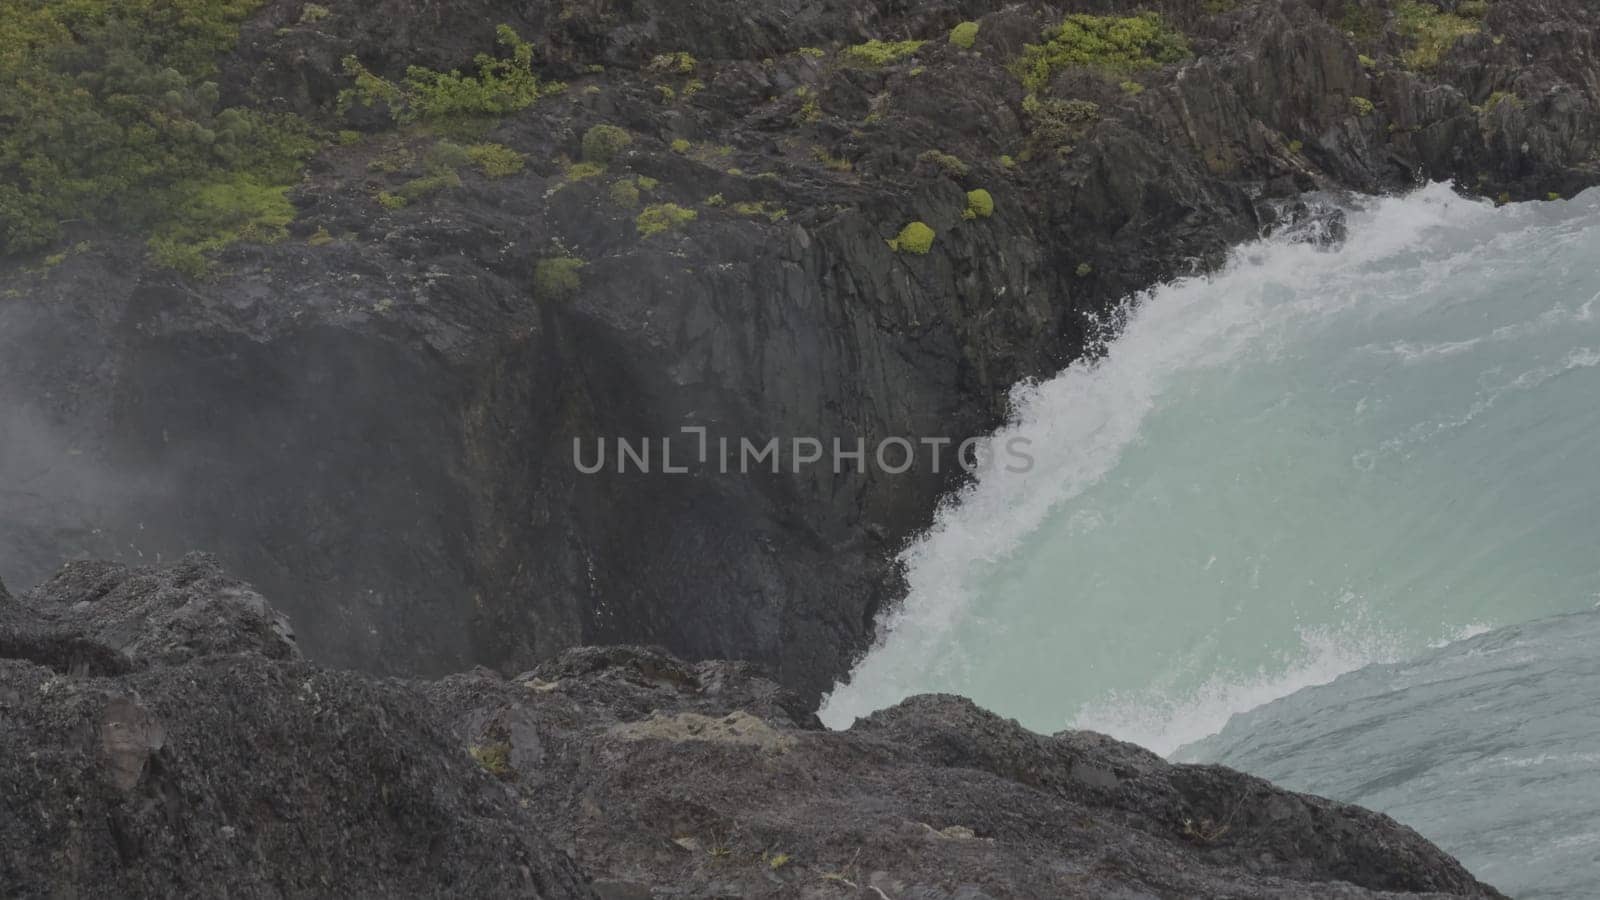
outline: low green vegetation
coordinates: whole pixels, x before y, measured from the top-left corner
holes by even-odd
[[[580,181],[600,176],[606,172],[605,166],[592,162],[579,162],[568,165],[565,170],[565,175],[568,180],[575,181]]]
[[[801,98],[801,104],[793,116],[793,120],[797,125],[815,122],[822,118],[822,112],[819,99],[815,91],[805,86],[800,86],[794,90],[794,96]]]
[[[1358,0],[1347,0],[1338,20],[1339,27],[1357,40],[1365,44],[1375,41],[1381,36],[1384,23],[1383,9],[1375,5],[1371,6],[1365,5]]]
[[[813,59],[820,59],[826,56],[826,51],[820,48],[812,47],[803,47],[796,51],[801,56]]]
[[[632,143],[632,136],[623,128],[607,124],[592,126],[583,135],[581,144],[583,161],[603,166],[608,164],[625,148]]]
[[[628,178],[624,178],[614,183],[609,190],[609,197],[615,205],[628,209],[637,208],[642,200],[643,193],[654,189],[659,183],[656,179],[645,176],[636,176]]]
[[[491,178],[501,178],[510,176],[522,171],[525,165],[525,158],[519,153],[503,145],[492,143],[482,143],[467,147],[466,152],[471,161],[476,164],[485,175]]]
[[[615,183],[611,186],[608,192],[610,200],[614,205],[627,209],[633,209],[638,207],[641,201],[641,195],[636,185],[626,179]]]
[[[654,57],[647,66],[648,71],[660,74],[688,74],[693,73],[698,63],[694,56],[686,52],[679,51],[674,53],[661,54]]]
[[[763,217],[775,223],[787,216],[787,210],[767,201],[745,201],[735,203],[730,207],[733,212],[740,215],[756,217]]]
[[[541,260],[535,266],[533,286],[536,298],[549,301],[560,301],[568,299],[577,293],[581,285],[580,271],[586,265],[583,260],[569,256],[559,256]]]
[[[961,49],[970,49],[974,46],[980,27],[978,23],[971,21],[964,21],[955,26],[949,34],[949,42],[954,46]]]
[[[1356,115],[1363,117],[1371,115],[1375,109],[1375,105],[1369,98],[1359,97],[1351,97],[1351,106]]]
[[[678,229],[695,220],[698,216],[698,212],[670,203],[648,205],[636,218],[636,229],[643,238]]]
[[[1040,98],[1037,94],[1029,93],[1024,97],[1022,108],[1029,127],[1029,136],[1023,155],[1027,160],[1048,152],[1060,155],[1070,152],[1073,141],[1101,118],[1099,106],[1092,101],[1081,99]]]
[[[888,42],[874,39],[864,43],[845,48],[842,55],[846,61],[869,67],[880,67],[900,61],[912,55],[924,45],[925,41],[911,40]]]
[[[476,745],[470,748],[470,753],[473,758],[485,771],[498,778],[508,778],[512,773],[510,762],[510,745],[503,742],[498,742],[482,745]]]
[[[506,114],[529,107],[541,97],[565,89],[560,83],[542,84],[532,71],[533,47],[507,25],[497,27],[497,40],[506,56],[479,53],[474,60],[476,74],[466,75],[459,71],[439,72],[416,66],[409,67],[403,80],[397,83],[371,72],[353,55],[344,60],[345,73],[354,79],[354,85],[341,92],[338,105],[342,112],[356,106],[385,109],[400,124],[421,121],[447,123]]]
[[[1076,14],[1067,16],[1060,25],[1045,30],[1043,43],[1025,45],[1022,56],[1015,62],[1013,69],[1029,92],[1041,92],[1047,89],[1055,72],[1067,67],[1085,67],[1115,74],[1125,74],[1182,60],[1191,54],[1186,38],[1157,13],[1147,12],[1125,17]]]
[[[887,241],[890,248],[896,252],[926,255],[930,250],[936,235],[931,227],[920,221],[913,221],[905,226],[896,237]]]
[[[931,164],[946,174],[954,178],[960,178],[965,176],[970,172],[970,167],[956,156],[934,149],[929,149],[918,156],[919,161]]]
[[[276,240],[293,214],[284,194],[301,177],[301,165],[319,143],[298,119],[221,105],[215,60],[235,44],[239,24],[260,0],[112,0],[0,0],[0,256],[40,250],[56,242],[69,220],[106,225],[152,234],[152,259],[200,275],[206,267],[205,253],[242,239]]]
[[[967,192],[967,206],[963,213],[963,218],[969,220],[992,217],[995,207],[992,195],[986,190],[980,188]]]
[[[853,165],[849,160],[832,155],[827,149],[820,146],[812,147],[812,157],[826,168],[836,172],[849,172],[853,171]]]
[[[1411,42],[1412,48],[1404,54],[1405,63],[1413,69],[1426,70],[1436,67],[1446,52],[1461,38],[1481,31],[1481,21],[1465,15],[1442,12],[1437,6],[1423,0],[1401,0],[1395,7],[1395,25],[1397,31]],[[1479,7],[1481,17],[1483,7]]]

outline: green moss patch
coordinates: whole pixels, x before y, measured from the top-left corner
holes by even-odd
[[[869,67],[880,67],[900,61],[912,55],[927,42],[919,40],[911,40],[888,42],[875,39],[862,44],[847,47],[843,52],[843,57],[846,61]]]
[[[582,140],[582,155],[584,161],[601,165],[607,165],[625,148],[632,143],[632,137],[629,132],[618,126],[602,124],[591,127],[584,134]]]
[[[980,29],[979,23],[970,21],[964,21],[953,28],[949,35],[949,42],[954,46],[961,49],[971,49],[974,45]]]
[[[698,218],[698,212],[670,203],[649,205],[636,218],[636,229],[641,236],[647,237],[678,229]]]
[[[1431,3],[1414,0],[1402,0],[1395,6],[1395,23],[1397,31],[1412,43],[1412,48],[1403,55],[1407,65],[1415,69],[1427,70],[1436,67],[1445,53],[1461,38],[1481,31],[1481,23],[1475,18],[1443,12]]]
[[[586,265],[583,260],[568,255],[540,260],[536,265],[533,284],[535,296],[540,299],[556,301],[568,299],[576,294],[581,285],[580,270]]]
[[[487,177],[494,178],[508,177],[522,171],[525,165],[525,158],[519,153],[503,145],[492,143],[482,143],[465,148],[467,155]]]
[[[890,248],[896,252],[923,255],[928,253],[936,236],[934,230],[923,222],[915,221],[906,225],[896,237],[887,241]]]
[[[1179,61],[1188,57],[1190,51],[1185,37],[1157,13],[1148,12],[1126,17],[1070,14],[1061,24],[1044,31],[1044,43],[1025,45],[1022,55],[1012,68],[1030,92],[1045,91],[1055,72],[1067,67],[1085,67],[1117,74],[1125,74]]]
[[[497,40],[505,56],[480,53],[474,59],[475,74],[464,74],[460,71],[439,72],[416,66],[409,67],[403,80],[396,84],[370,71],[354,56],[347,57],[343,63],[346,74],[355,80],[353,86],[341,92],[338,105],[342,112],[358,105],[371,108],[386,108],[397,121],[404,123],[420,121],[445,122],[506,114],[528,107],[543,96],[565,89],[560,83],[543,84],[532,72],[533,47],[506,24],[497,27]]]
[[[967,193],[967,206],[963,213],[963,218],[970,220],[989,217],[993,214],[995,206],[992,195],[986,189],[975,189]]]

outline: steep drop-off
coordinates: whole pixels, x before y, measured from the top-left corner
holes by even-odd
[[[76,562],[22,597],[0,602],[0,884],[8,897],[342,896],[598,898],[636,900],[652,897],[896,898],[1317,897],[1501,897],[1415,833],[1382,815],[1305,795],[1217,766],[1172,766],[1146,751],[1087,731],[1039,736],[953,696],[918,696],[837,733],[822,729],[801,698],[738,662],[691,663],[642,647],[576,648],[512,681],[482,669],[432,682],[373,679],[304,662],[282,617],[260,595],[201,555],[156,568]]]
[[[311,658],[381,672],[440,673],[478,662],[514,671],[581,643],[653,642],[689,657],[760,660],[808,698],[831,683],[869,639],[873,616],[897,592],[892,556],[953,484],[952,463],[897,476],[811,466],[797,474],[578,475],[572,439],[660,437],[694,424],[733,438],[969,437],[1003,420],[1007,388],[1089,352],[1119,299],[1157,280],[1214,264],[1228,247],[1296,214],[1295,197],[1309,189],[1384,191],[1433,177],[1510,200],[1573,193],[1597,179],[1597,12],[1577,0],[1509,0],[1459,5],[1448,41],[1436,34],[1443,9],[1410,2],[1149,2],[1183,41],[1130,65],[1093,59],[1021,73],[1009,67],[1067,13],[1129,14],[1132,3],[652,2],[351,2],[322,7],[271,0],[247,20],[218,77],[224,102],[296,114],[330,134],[295,190],[287,240],[228,247],[206,278],[149,266],[143,236],[67,223],[69,253],[10,260],[0,281],[0,569],[16,584],[42,579],[64,556],[91,555],[135,561],[203,546],[289,605]],[[395,81],[412,65],[447,71],[493,49],[499,23],[532,42],[537,73],[568,85],[472,136],[521,153],[525,167],[499,178],[464,164],[433,193],[414,187],[447,134],[369,111],[339,112],[348,56]],[[584,135],[597,125],[621,126],[631,138],[603,167],[582,168]],[[696,216],[650,235],[638,226],[643,206],[672,203]],[[892,250],[887,241],[918,220],[936,234],[927,254]],[[992,197],[993,215],[964,217],[976,189]],[[852,50],[870,39],[927,41],[913,48]],[[540,263],[581,260],[574,284]],[[979,26],[968,48],[949,36],[964,19]]]

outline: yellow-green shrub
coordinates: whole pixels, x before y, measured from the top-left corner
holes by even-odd
[[[636,218],[636,229],[641,236],[647,237],[679,228],[696,219],[699,214],[694,210],[669,203],[648,205]]]
[[[1069,67],[1087,67],[1120,74],[1156,67],[1186,58],[1190,52],[1186,39],[1157,13],[1147,12],[1125,17],[1076,14],[1067,16],[1060,25],[1045,30],[1043,44],[1028,44],[1012,68],[1030,92],[1046,90],[1055,71]]]
[[[581,284],[580,271],[585,265],[584,261],[570,256],[562,256],[542,260],[535,265],[534,280],[534,292],[536,297],[543,300],[566,300],[577,292]]]
[[[980,27],[978,23],[970,21],[964,21],[955,26],[949,34],[949,43],[961,49],[969,49],[974,46]]]
[[[467,155],[488,177],[495,178],[507,177],[522,171],[525,165],[525,159],[521,154],[506,146],[494,143],[485,143],[469,146],[466,150]]]
[[[905,226],[897,236],[887,242],[891,249],[897,252],[910,253],[920,255],[928,253],[935,238],[935,233],[932,228],[920,221],[913,221]]]
[[[958,178],[966,176],[970,170],[967,164],[953,155],[934,149],[929,149],[918,156],[919,161],[930,163],[952,177]]]
[[[604,165],[609,164],[618,153],[632,142],[632,137],[625,129],[613,125],[604,124],[594,126],[587,130],[582,137],[582,156],[584,161]]]
[[[564,89],[564,84],[542,84],[532,71],[533,47],[506,24],[496,28],[498,44],[510,54],[504,58],[481,52],[474,59],[477,75],[463,75],[459,70],[443,73],[416,66],[408,67],[404,80],[397,84],[370,71],[353,55],[344,60],[345,73],[354,79],[354,85],[340,93],[339,104],[341,111],[356,105],[371,107],[384,105],[399,122],[457,119],[464,117],[501,115],[525,108],[544,95]]]
[[[1430,69],[1437,65],[1444,54],[1462,37],[1479,32],[1482,24],[1474,18],[1442,12],[1430,3],[1417,0],[1402,0],[1395,7],[1395,22],[1397,30],[1413,43],[1413,48],[1403,55],[1407,64],[1416,69]]]
[[[967,192],[967,206],[963,214],[963,218],[967,219],[988,218],[994,213],[994,201],[989,191],[980,188]]]
[[[916,52],[926,41],[910,40],[891,42],[886,42],[874,39],[862,44],[847,47],[843,52],[846,60],[852,62],[872,67],[880,67],[900,60]]]

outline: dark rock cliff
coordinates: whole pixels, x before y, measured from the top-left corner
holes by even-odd
[[[585,897],[894,898],[1318,897],[1500,897],[1445,854],[1387,816],[1285,790],[1219,766],[1171,766],[1149,752],[1088,732],[1036,735],[952,696],[917,696],[841,732],[821,730],[803,698],[736,662],[687,663],[657,650],[633,647],[576,648],[511,681],[483,669],[431,682],[381,681],[304,662],[283,620],[256,591],[224,575],[208,557],[194,556],[161,568],[78,562],[16,601],[0,597],[0,871],[0,892],[8,897],[373,896]]]
[[[478,662],[512,672],[582,643],[656,643],[691,658],[738,657],[769,664],[784,683],[814,698],[868,642],[874,612],[895,597],[894,553],[955,483],[953,460],[898,476],[814,466],[796,474],[578,475],[572,462],[573,439],[661,437],[693,424],[732,438],[966,438],[1003,421],[1007,388],[1087,353],[1130,291],[1218,263],[1228,247],[1291,217],[1304,190],[1396,191],[1431,177],[1505,200],[1572,194],[1597,180],[1597,12],[1582,0],[1492,0],[1475,30],[1422,61],[1388,1],[1147,2],[1187,37],[1189,57],[1118,78],[1068,67],[1047,88],[1078,103],[1046,122],[1007,65],[1066,12],[1128,12],[1131,2],[906,4],[890,0],[555,2],[352,0],[311,16],[299,1],[271,0],[248,22],[220,80],[227,97],[361,132],[318,153],[298,190],[290,241],[230,248],[215,278],[195,281],[146,267],[142,243],[103,233],[57,264],[13,263],[0,278],[0,567],[26,584],[69,556],[92,555],[136,562],[203,546],[289,605],[311,658],[386,673],[440,673]],[[526,169],[495,181],[464,169],[460,186],[393,210],[374,200],[433,139],[425,133],[335,117],[345,55],[395,78],[410,64],[448,70],[491,48],[499,22],[534,41],[540,74],[568,81],[567,91],[503,118],[486,137],[526,155]],[[682,228],[643,238],[615,190],[620,180],[698,213]],[[598,123],[626,127],[633,140],[598,177],[571,176],[583,134]],[[881,65],[849,64],[845,48],[870,39],[928,39],[913,55]],[[536,291],[540,260],[571,256],[586,263],[570,297]],[[927,255],[894,252],[885,242],[914,220],[938,235]],[[994,215],[964,220],[967,190],[990,191]],[[945,39],[964,18],[981,25],[970,49]],[[687,73],[651,61],[673,53],[693,54]]]

